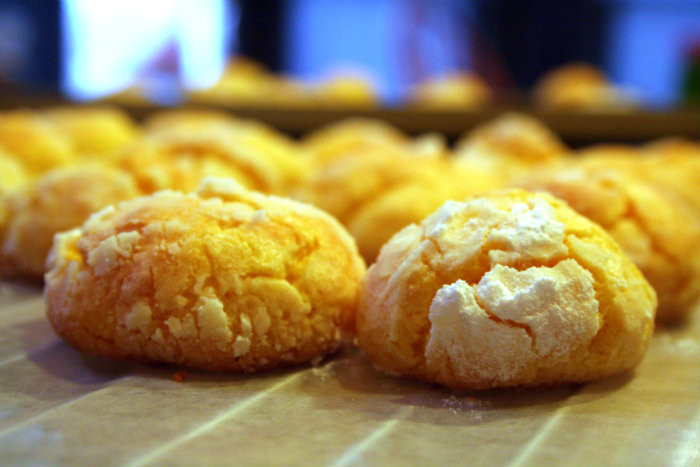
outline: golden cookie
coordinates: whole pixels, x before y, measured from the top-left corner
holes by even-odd
[[[664,139],[652,143],[643,147],[641,152],[644,156],[644,163],[641,167],[644,177],[653,183],[665,189],[679,194],[700,211],[700,144],[680,139]]]
[[[0,142],[7,150],[24,168],[29,175],[37,175],[50,169],[68,165],[76,162],[77,158],[73,145],[69,138],[61,132],[47,119],[39,114],[26,111],[13,111],[0,114]]]
[[[236,105],[251,105],[274,106],[292,103],[302,104],[307,102],[307,91],[305,87],[291,78],[277,75],[270,73],[261,65],[246,58],[238,57],[230,62],[218,81],[208,88],[192,90],[188,92],[190,101],[209,103],[226,103]]]
[[[629,168],[643,161],[637,148],[630,145],[609,143],[607,144],[599,144],[586,147],[581,149],[576,152],[575,161],[587,166],[604,166],[608,164],[616,166],[620,168]]]
[[[662,157],[674,158],[675,157],[689,157],[700,158],[700,142],[691,141],[686,139],[670,137],[668,138],[664,138],[653,141],[643,146],[642,151],[647,154]]]
[[[183,127],[176,127],[177,131],[159,130],[143,140],[124,149],[116,165],[134,176],[142,191],[149,193],[165,189],[173,189],[187,192],[194,190],[202,179],[208,176],[230,177],[249,188],[268,193],[285,194],[307,177],[307,168],[304,160],[298,156],[281,136],[277,140],[267,134],[264,127],[250,123],[242,123],[233,127],[226,124],[208,126],[202,125],[185,132]]]
[[[602,169],[615,168],[624,172],[632,173],[668,193],[681,196],[700,211],[700,147],[693,142],[676,139],[667,139],[653,142],[640,148],[623,145],[597,145],[586,148],[578,152],[577,163],[583,166]]]
[[[331,124],[306,136],[302,142],[303,146],[316,165],[323,166],[341,158],[366,151],[400,153],[409,139],[403,133],[383,121],[357,118],[352,118]]]
[[[22,186],[27,180],[27,175],[21,163],[11,156],[0,146],[0,196],[1,196]]]
[[[192,101],[227,103],[245,102],[253,102],[260,97],[260,91],[261,83],[265,81],[269,75],[268,70],[261,64],[245,57],[236,57],[230,60],[218,81],[208,88],[192,90],[188,94]]]
[[[0,273],[5,276],[23,276],[35,278],[41,278],[45,271],[45,262],[55,234],[75,227],[81,224],[94,212],[114,203],[136,197],[140,194],[131,178],[126,174],[106,166],[90,165],[63,168],[48,172],[27,186],[0,199],[0,204],[4,206],[5,220],[0,237]]]
[[[422,107],[436,109],[473,109],[482,107],[492,99],[491,91],[487,84],[474,73],[462,73],[449,75],[421,83],[413,89],[409,97],[409,102]]]
[[[623,90],[609,81],[602,71],[591,65],[584,63],[572,63],[558,68],[549,72],[537,82],[533,92],[535,102],[543,106],[555,109],[586,110],[627,110],[635,106],[635,100]]]
[[[57,128],[71,140],[76,151],[81,154],[91,156],[107,156],[122,146],[134,140],[138,135],[138,129],[134,121],[123,111],[113,107],[59,107],[50,109],[42,114]]]
[[[270,154],[278,159],[300,159],[299,148],[297,143],[289,137],[264,124],[251,120],[239,119],[222,112],[207,110],[179,110],[160,111],[149,118],[144,125],[149,137],[157,140],[174,141],[193,139],[203,140],[209,137],[216,142],[228,137],[234,141],[239,141],[264,154]]]
[[[576,211],[599,224],[610,233],[629,257],[639,268],[656,291],[659,303],[657,317],[659,321],[670,322],[686,316],[700,296],[700,215],[681,199],[675,198],[629,173],[613,169],[597,168],[572,167],[561,169],[539,171],[526,180],[519,182],[518,186],[531,190],[544,190],[565,201]]]
[[[374,85],[367,79],[358,75],[342,75],[333,77],[317,84],[311,88],[311,99],[310,103],[318,105],[363,107],[373,105],[378,102],[378,97]]]
[[[162,192],[106,209],[91,217],[82,227],[57,236],[49,262],[45,292],[48,316],[57,333],[72,345],[85,352],[124,359],[169,362],[203,369],[247,372],[302,363],[336,350],[341,344],[341,334],[352,329],[359,293],[359,283],[366,269],[349,234],[333,219],[316,208],[286,199],[249,192],[228,179],[206,179],[196,194]]]
[[[560,139],[548,128],[535,118],[526,115],[515,113],[508,113],[473,130],[459,140],[456,144],[455,153],[458,161],[467,161],[471,164],[490,168],[491,170],[502,174],[504,179],[520,176],[528,172],[540,164],[558,162],[568,153],[568,149]]]
[[[459,202],[449,201],[419,225],[408,226],[393,237],[382,249],[378,259],[365,276],[357,322],[358,343],[375,364],[386,371],[467,390],[514,386],[533,386],[593,380],[633,368],[643,357],[653,332],[656,295],[645,279],[605,231],[551,196],[514,190]]]

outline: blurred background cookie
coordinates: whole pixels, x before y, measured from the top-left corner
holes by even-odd
[[[285,194],[307,177],[306,161],[297,154],[295,144],[263,125],[244,121],[220,121],[214,124],[205,123],[179,123],[172,127],[160,127],[149,132],[146,138],[124,148],[117,160],[117,166],[132,174],[143,191],[149,193],[164,189],[173,189],[187,192],[194,190],[201,180],[207,176],[232,177],[246,187],[268,193]]]
[[[336,159],[345,157],[349,154],[357,154],[364,151],[387,152],[398,153],[403,145],[407,143],[409,137],[388,123],[378,120],[355,118],[350,118],[321,128],[305,136],[302,141],[302,145],[314,165],[321,166],[332,163]]]
[[[75,151],[91,160],[99,160],[107,157],[122,146],[136,139],[140,133],[136,124],[126,112],[115,107],[73,107],[65,106],[48,109],[43,114],[59,131],[63,133],[72,141],[72,145]]]
[[[455,148],[456,162],[467,161],[472,164],[486,166],[499,173],[506,179],[523,175],[541,164],[558,162],[569,153],[569,150],[560,138],[542,123],[536,119],[527,115],[510,112],[472,130],[457,141]]]
[[[0,196],[21,186],[26,182],[27,176],[22,164],[13,157],[0,145]]]
[[[379,103],[379,98],[374,86],[369,79],[357,74],[352,74],[344,73],[322,80],[314,85],[309,87],[309,97],[307,105],[309,104],[317,106],[338,107],[348,106],[351,107],[370,107]]]
[[[0,273],[4,276],[20,276],[36,279],[43,277],[47,255],[55,234],[79,226],[93,213],[112,204],[139,196],[140,192],[130,176],[116,169],[101,165],[85,165],[58,169],[46,173],[23,188],[12,192],[0,198],[5,214],[4,225],[0,225]]]
[[[589,64],[583,63],[571,63],[550,71],[541,78],[535,86],[533,96],[536,103],[546,108],[565,110],[603,110],[622,111],[631,109],[638,104],[628,91],[614,85],[601,70]]]
[[[480,172],[460,172],[462,177],[456,177],[454,168],[447,157],[447,149],[434,142],[425,140],[393,147],[389,152],[379,149],[360,148],[320,167],[313,171],[309,181],[298,190],[296,196],[325,210],[339,219],[356,239],[361,253],[368,263],[373,263],[381,246],[395,233],[408,224],[419,222],[448,199],[458,199],[493,188],[490,178],[479,178]]]
[[[465,110],[481,108],[492,99],[492,92],[486,83],[473,73],[464,72],[457,74],[452,74],[435,78],[419,84],[413,88],[408,98],[409,104],[431,109],[460,109]]]
[[[71,164],[77,162],[77,155],[72,141],[41,114],[22,110],[0,113],[0,142],[6,149],[23,166],[27,173],[33,176],[38,175],[47,170]]]

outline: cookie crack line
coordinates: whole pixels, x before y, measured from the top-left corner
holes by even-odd
[[[222,149],[220,141],[209,147],[199,142],[191,142],[177,143],[170,145],[166,142],[164,144],[165,150],[171,150],[174,156],[183,156],[187,158],[187,154],[194,154],[193,159],[201,160],[205,156],[212,156],[219,161],[227,164],[232,164],[239,170],[262,191],[266,191],[270,189],[270,182],[264,178],[252,163],[239,155],[239,149]]]
[[[661,256],[670,263],[676,265],[676,267],[682,266],[684,262],[679,262],[677,257],[665,247],[667,243],[659,241],[656,235],[651,234],[653,231],[645,221],[643,216],[639,215],[639,212],[633,202],[630,202],[630,206],[628,206],[628,210],[630,211],[628,219],[634,220],[636,224],[643,228],[643,230],[647,236],[651,250]]]
[[[502,323],[514,328],[523,329],[530,338],[532,351],[535,351],[536,347],[537,339],[536,335],[531,327],[525,323],[521,323],[517,321],[502,318],[492,312],[486,304],[482,302],[481,298],[474,292],[474,298],[479,308],[483,310],[487,316],[488,319],[497,323]]]

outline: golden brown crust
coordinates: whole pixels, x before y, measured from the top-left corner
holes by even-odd
[[[48,172],[22,189],[11,193],[0,199],[0,203],[5,211],[5,221],[0,237],[0,271],[3,276],[22,276],[40,279],[45,271],[45,262],[55,234],[78,226],[94,212],[114,203],[136,197],[139,193],[131,177],[121,171],[101,165],[61,168]]]
[[[677,321],[689,312],[700,296],[700,216],[683,200],[659,189],[627,171],[588,166],[543,170],[518,183],[520,187],[531,190],[544,190],[565,201],[575,210],[604,227],[620,245],[622,249],[639,268],[657,292],[659,303],[657,319],[663,322]]]
[[[341,343],[341,333],[352,328],[364,265],[351,238],[335,220],[313,207],[289,200],[248,192],[228,180],[207,179],[197,194],[164,192],[125,203],[92,216],[81,228],[57,236],[50,260],[45,292],[49,318],[59,335],[81,351],[118,358],[168,362],[205,369],[247,372],[301,363],[335,350]]]
[[[640,361],[652,335],[656,298],[653,290],[616,244],[601,228],[574,212],[562,202],[545,195],[510,190],[459,203],[449,201],[419,225],[409,225],[384,246],[377,261],[365,276],[357,322],[358,342],[366,354],[383,370],[440,383],[456,389],[477,389],[511,386],[532,386],[592,380],[630,369]]]

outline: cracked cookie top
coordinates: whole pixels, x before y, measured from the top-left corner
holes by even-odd
[[[330,124],[308,135],[303,139],[302,144],[309,157],[317,167],[323,167],[342,158],[367,151],[375,151],[396,154],[401,152],[401,148],[408,142],[408,138],[398,130],[385,122],[377,120],[358,118],[351,118]]]
[[[148,193],[169,189],[187,192],[195,190],[202,179],[208,176],[230,177],[247,188],[267,193],[284,194],[303,181],[307,175],[306,161],[295,152],[293,144],[266,127],[247,121],[209,121],[205,116],[203,122],[198,122],[193,115],[193,120],[184,119],[171,128],[162,128],[158,126],[143,139],[124,147],[116,158],[116,165],[133,175],[142,191]]]
[[[538,164],[553,163],[560,161],[569,151],[559,137],[540,121],[527,115],[512,112],[503,115],[496,119],[474,129],[457,141],[455,149],[456,162],[460,162],[485,166],[502,173],[504,177],[515,177],[526,173]]]
[[[49,317],[58,334],[82,351],[121,358],[169,362],[213,370],[251,371],[304,362],[337,349],[345,332],[352,330],[361,279],[365,268],[352,238],[333,218],[313,207],[289,200],[250,192],[228,179],[205,179],[197,193],[162,192],[108,208],[92,216],[82,227],[57,236],[50,259],[45,291]]]
[[[659,301],[657,316],[658,321],[672,322],[680,319],[690,311],[700,296],[700,262],[698,258],[700,243],[700,219],[687,201],[650,183],[645,183],[643,178],[628,170],[611,168],[601,165],[573,165],[541,170],[518,182],[519,186],[532,190],[544,190],[562,199],[578,212],[602,226],[617,241],[628,256],[640,269],[657,293]]]
[[[512,190],[460,202],[449,201],[419,225],[412,225],[399,232],[384,246],[375,265],[371,267],[365,279],[357,326],[360,345],[379,367],[392,372],[409,375],[463,389],[549,384],[592,379],[633,367],[643,355],[652,331],[656,296],[639,271],[601,228],[574,212],[563,203],[547,195]]]

